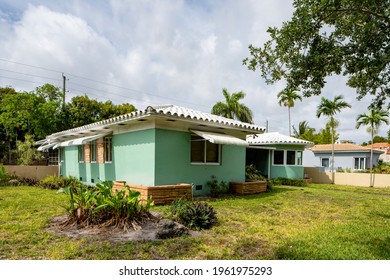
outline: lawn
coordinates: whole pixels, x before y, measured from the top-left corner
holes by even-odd
[[[65,194],[59,194],[55,191],[32,187],[0,187],[0,259],[99,259],[103,260],[134,259],[189,259],[196,260],[219,259],[302,259],[315,260],[324,259],[328,260],[349,259],[390,259],[390,189],[378,189],[314,184],[304,188],[297,187],[275,186],[272,192],[244,197],[230,197],[218,199],[208,202],[216,209],[219,221],[218,225],[207,231],[203,231],[201,237],[182,237],[168,240],[120,242],[111,242],[86,238],[74,239],[58,235],[45,230],[49,222],[55,215],[62,215],[66,212],[62,207],[66,202]],[[153,211],[166,211],[166,207],[155,207]]]

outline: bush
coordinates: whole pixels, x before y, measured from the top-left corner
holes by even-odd
[[[204,202],[192,202],[184,200],[176,200],[170,205],[170,209],[171,218],[184,225],[190,228],[195,229],[208,229],[212,227],[217,221],[217,217],[216,212],[213,207]]]
[[[229,191],[229,187],[227,183],[223,181],[219,182],[216,177],[216,176],[212,175],[211,180],[207,182],[208,187],[209,185],[211,195],[215,197],[216,196],[218,196],[222,194],[227,194]]]
[[[4,183],[8,182],[9,178],[8,174],[3,165],[1,163],[0,166],[0,184],[6,184]]]
[[[306,181],[303,179],[299,179],[281,178],[273,178],[275,179],[271,179],[270,182],[271,185],[284,185],[293,186],[304,187],[308,185]]]
[[[261,181],[265,180],[265,178],[261,173],[261,172],[257,170],[254,164],[251,164],[246,166],[246,171],[245,176],[247,181]]]
[[[65,224],[75,224],[87,226],[90,225],[99,225],[120,227],[127,231],[131,227],[138,228],[144,218],[150,218],[149,208],[154,204],[150,196],[145,202],[140,199],[140,192],[132,190],[127,185],[120,191],[112,189],[113,185],[113,181],[106,181],[99,183],[94,187],[90,187],[80,184],[63,188],[58,191],[68,195],[69,199],[69,204],[65,208],[69,215],[68,219]]]
[[[37,184],[34,185],[47,189],[52,189],[56,190],[67,187],[71,186],[76,187],[82,183],[77,179],[73,177],[63,177],[53,176],[49,176],[45,178],[35,183]]]

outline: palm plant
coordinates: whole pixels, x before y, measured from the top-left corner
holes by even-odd
[[[373,187],[372,175],[373,159],[373,143],[374,135],[378,130],[381,123],[383,122],[387,124],[389,123],[388,118],[390,113],[386,111],[375,107],[370,107],[370,112],[367,116],[367,114],[360,114],[357,118],[357,122],[356,126],[357,130],[361,125],[367,125],[369,126],[367,130],[367,131],[371,133],[371,142],[370,163],[370,187]]]
[[[317,107],[317,111],[316,114],[318,118],[322,115],[329,117],[330,119],[329,123],[331,127],[332,151],[331,169],[332,177],[332,183],[334,183],[334,141],[335,129],[337,122],[338,124],[337,120],[335,120],[334,116],[344,108],[351,108],[351,105],[344,101],[343,100],[343,95],[339,95],[334,97],[333,101],[323,97],[322,96],[320,105]]]
[[[282,106],[288,107],[289,127],[289,136],[291,136],[291,123],[290,108],[295,106],[295,101],[298,100],[302,101],[302,97],[298,94],[297,94],[295,90],[287,88],[280,92],[277,96],[279,99],[279,105]]]
[[[227,89],[223,89],[222,92],[225,98],[225,102],[218,102],[212,107],[211,113],[217,115],[225,117],[231,119],[236,119],[242,121],[242,122],[253,123],[253,114],[251,110],[245,105],[239,101],[244,98],[246,94],[242,91],[230,94]]]

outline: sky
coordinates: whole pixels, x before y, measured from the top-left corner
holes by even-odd
[[[254,122],[264,127],[268,123],[268,131],[288,134],[288,109],[278,105],[277,93],[283,89],[284,82],[267,85],[258,72],[250,71],[241,63],[249,54],[248,45],[261,46],[268,38],[267,27],[279,27],[292,16],[293,10],[290,0],[113,0],[70,0],[66,1],[50,0],[0,0],[0,87],[11,86],[19,91],[31,91],[47,82],[63,89],[63,74],[66,78],[66,100],[70,101],[72,97],[85,94],[100,101],[110,100],[116,104],[129,102],[139,109],[143,109],[150,105],[172,104],[208,112],[216,102],[223,101],[222,89],[226,88],[231,93],[241,91],[247,93],[243,101],[254,113]],[[368,112],[367,107],[371,100],[369,96],[357,102],[355,90],[347,87],[345,77],[334,76],[328,80],[321,96],[331,99],[340,94],[353,106],[336,115],[340,123],[337,130],[342,140],[350,140],[358,144],[369,141],[370,136],[365,127],[355,130],[357,115]],[[318,131],[325,126],[326,118],[316,118],[316,110],[321,97],[317,96],[297,101],[291,112],[292,125],[298,127],[299,122],[306,121]],[[390,126],[382,125],[378,135],[386,136]]]

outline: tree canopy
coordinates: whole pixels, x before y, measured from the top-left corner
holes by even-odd
[[[20,141],[32,143],[35,140],[43,139],[48,135],[59,131],[73,128],[113,117],[131,112],[135,110],[134,106],[127,103],[116,105],[109,101],[102,102],[92,99],[87,96],[76,96],[68,103],[63,104],[63,95],[60,89],[50,84],[46,84],[30,92],[18,92],[10,87],[0,88],[0,160],[10,162],[12,154],[18,154],[16,151],[17,146],[24,148]],[[26,160],[23,163],[30,161]]]
[[[259,69],[266,82],[271,84],[281,80],[286,80],[286,88],[294,89],[298,87],[305,97],[319,95],[326,82],[326,78],[334,74],[348,76],[347,85],[356,89],[358,100],[369,94],[374,96],[373,104],[381,107],[390,101],[390,0],[294,0],[293,5],[295,10],[290,20],[282,23],[281,28],[269,27],[267,31],[271,38],[260,47],[249,45],[250,57],[242,61],[251,70]]]

